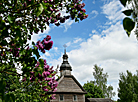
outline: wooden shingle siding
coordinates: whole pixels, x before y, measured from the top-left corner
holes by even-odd
[[[73,78],[67,78],[65,77],[60,83],[57,88],[58,90],[55,92],[83,92],[80,88],[75,82],[75,81],[71,79]]]
[[[60,94],[57,94],[56,97],[57,98],[50,101],[52,102],[85,102],[84,97],[86,96],[82,95],[77,95],[77,100],[75,101],[73,99],[73,94],[61,94],[64,96],[64,100],[63,101],[59,101],[61,100],[59,98]],[[76,94],[75,93],[75,95],[76,95]]]

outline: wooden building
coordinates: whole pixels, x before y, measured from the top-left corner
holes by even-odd
[[[57,91],[53,94],[56,94],[56,99],[51,100],[50,102],[86,102],[84,101],[89,102],[114,102],[110,99],[106,98],[91,98],[85,99],[85,94],[87,94],[87,93],[83,88],[81,85],[71,73],[72,69],[72,68],[68,62],[68,55],[66,53],[66,49],[65,49],[63,57],[63,61],[60,67],[60,79],[59,77],[58,82]],[[52,94],[54,93],[52,92],[48,92]]]
[[[85,102],[85,94],[87,93],[83,88],[81,85],[71,73],[72,69],[69,63],[68,62],[68,55],[66,53],[66,48],[63,56],[63,62],[60,67],[60,79],[58,81],[58,85],[56,93],[55,91],[56,97],[55,95],[56,99],[51,100],[51,102]]]

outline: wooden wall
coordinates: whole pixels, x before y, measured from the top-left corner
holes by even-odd
[[[81,94],[61,94],[64,96],[64,100],[63,101],[59,101],[61,100],[59,98],[60,94],[56,94],[56,99],[49,101],[51,102],[85,102],[85,95]],[[73,95],[76,95],[77,97],[77,101],[74,101],[73,99]]]

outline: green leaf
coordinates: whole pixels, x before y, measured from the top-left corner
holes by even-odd
[[[44,8],[42,4],[40,3],[37,9],[36,14],[37,17],[42,13]]]
[[[12,19],[8,14],[7,20],[11,23],[13,23]]]
[[[7,41],[5,40],[3,40],[1,44],[2,46],[6,46],[7,45]]]
[[[128,0],[120,0],[121,4],[125,7]]]
[[[33,49],[33,52],[37,57],[38,60],[40,56],[36,46],[35,45],[35,49]]]
[[[39,59],[40,64],[43,69],[44,67],[44,60],[43,59]]]
[[[134,11],[132,10],[126,10],[122,12],[127,16],[131,16],[131,13]]]
[[[19,28],[18,28],[14,31],[16,31],[16,37],[21,37],[21,32]]]
[[[135,26],[135,22],[133,22],[133,20],[127,17],[125,19],[124,17],[123,24],[124,30],[125,30],[129,38],[131,32],[134,28]]]
[[[15,97],[13,93],[7,93],[5,97],[5,101],[8,102],[15,102]]]

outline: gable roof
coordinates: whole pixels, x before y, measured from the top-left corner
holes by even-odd
[[[87,93],[83,88],[81,85],[76,79],[73,75],[63,75],[58,81],[57,91],[54,93],[73,93],[76,94],[74,93],[80,94],[78,93],[82,94],[86,94]]]

